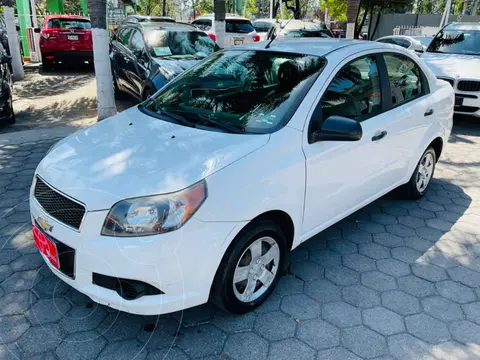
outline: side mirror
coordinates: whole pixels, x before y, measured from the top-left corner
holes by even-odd
[[[0,56],[0,63],[3,64],[7,63],[7,64],[11,63],[11,58],[12,60],[11,56],[10,56],[5,53]]]
[[[16,25],[16,31],[20,31],[20,26]]]
[[[309,143],[313,143],[321,141],[357,141],[361,139],[363,131],[361,125],[355,120],[348,118],[334,115],[329,117],[324,121],[320,130],[315,131],[309,135]]]
[[[39,28],[34,28],[34,33],[41,33],[41,29]]]

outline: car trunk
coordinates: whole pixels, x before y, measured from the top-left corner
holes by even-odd
[[[59,19],[50,19],[47,27],[44,31],[44,36],[48,41],[48,46],[57,50],[72,51],[92,51],[92,38],[90,22],[85,19]]]

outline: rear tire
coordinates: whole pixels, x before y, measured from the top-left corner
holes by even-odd
[[[47,72],[49,72],[53,70],[53,62],[49,60],[42,58],[42,69]]]
[[[13,107],[13,99],[11,96],[10,101],[11,107],[10,105],[11,117],[7,120],[7,124],[13,124],[17,121],[16,120]]]
[[[233,313],[240,314],[253,310],[262,304],[273,291],[282,275],[286,253],[286,238],[280,228],[273,221],[265,220],[252,223],[239,234],[228,248],[217,271],[211,290],[212,301],[222,310]]]
[[[429,185],[434,175],[435,168],[437,159],[435,151],[433,147],[429,147],[424,153],[419,161],[411,178],[407,184],[405,184],[403,189],[406,197],[410,199],[415,200],[421,198],[428,190]]]

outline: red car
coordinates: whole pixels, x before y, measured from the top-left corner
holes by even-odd
[[[34,30],[41,33],[40,42],[40,47],[42,58],[42,65],[45,70],[51,69],[54,63],[59,61],[64,62],[84,62],[86,61],[93,62],[93,54],[92,41],[91,24],[89,19],[85,17],[73,15],[48,15],[45,19],[42,29]]]

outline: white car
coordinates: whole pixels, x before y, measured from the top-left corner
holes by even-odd
[[[441,30],[432,41],[427,50],[422,56],[422,59],[434,74],[439,78],[449,82],[455,91],[455,113],[475,116],[480,117],[480,23],[458,23],[448,25]]]
[[[266,40],[270,40],[273,38],[280,38],[284,37],[291,38],[333,38],[334,36],[332,32],[321,23],[303,20],[296,20],[292,19],[288,20],[280,21],[273,23],[267,35],[266,36]]]
[[[270,28],[276,21],[275,19],[255,19],[252,24],[255,29],[257,33],[260,37],[260,41],[262,41],[266,40],[267,34]]]
[[[224,49],[237,45],[249,44],[254,42],[258,42],[261,40],[255,29],[249,19],[241,17],[237,15],[227,15],[225,18],[226,28]],[[217,39],[214,25],[213,27],[214,18],[214,14],[208,14],[197,18],[191,24],[204,31],[215,41],[217,41]]]
[[[270,295],[281,276],[286,254],[311,237],[397,187],[402,186],[410,198],[419,198],[426,192],[438,160],[451,132],[454,100],[452,86],[437,79],[415,55],[401,48],[373,42],[340,40],[289,39],[274,41],[267,50],[264,43],[238,47],[216,53],[173,80],[144,103],[67,137],[52,148],[36,169],[30,195],[30,205],[35,241],[47,264],[58,277],[95,301],[123,311],[139,314],[160,314],[176,311],[205,303],[210,297],[221,309],[242,314],[258,306]]]
[[[428,45],[431,40],[432,39],[427,37],[423,37],[400,35],[394,35],[382,37],[374,41],[378,42],[396,45],[403,47],[414,52],[418,54],[422,54],[427,49]]]

